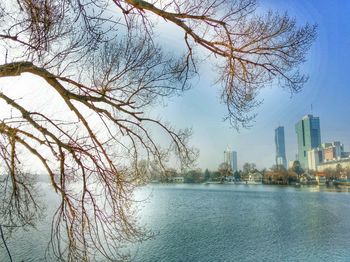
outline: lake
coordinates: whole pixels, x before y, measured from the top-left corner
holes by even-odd
[[[141,199],[151,196],[148,201],[142,203],[141,212],[141,222],[156,233],[156,238],[133,246],[134,261],[259,261],[350,261],[350,192],[338,192],[334,189],[328,189],[324,187],[303,187],[299,188],[289,187],[258,185],[191,185],[187,184],[169,185],[159,185],[142,186],[137,192],[137,198]],[[31,230],[23,233],[9,244],[17,261],[41,261],[46,244],[45,238],[48,234],[48,229],[43,225],[39,225],[37,230]],[[0,261],[7,261],[3,250],[1,249]]]

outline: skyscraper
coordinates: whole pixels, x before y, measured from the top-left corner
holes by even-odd
[[[282,166],[286,168],[287,168],[287,163],[285,149],[285,141],[284,128],[283,126],[279,126],[279,127],[275,129],[275,138],[276,156],[276,165],[278,166]]]
[[[232,171],[234,172],[238,171],[237,157],[237,153],[236,151],[232,151]]]
[[[224,163],[226,163],[232,171],[233,172],[237,171],[238,170],[237,163],[237,152],[235,151],[231,151],[231,150],[228,146],[227,148],[224,152]]]
[[[303,169],[304,168],[308,168],[308,155],[307,151],[319,147],[321,143],[320,120],[319,117],[315,117],[312,115],[305,115],[297,124],[296,122],[295,128],[297,136],[298,148],[298,159]]]

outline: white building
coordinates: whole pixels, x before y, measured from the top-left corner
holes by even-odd
[[[332,166],[339,161],[341,161],[347,159],[350,154],[346,152],[344,152],[344,145],[337,141],[334,142],[330,143],[323,143],[320,147],[307,151],[307,156],[308,160],[307,162],[307,166],[309,170],[319,170],[318,166],[322,165],[321,169],[324,169],[325,166],[327,166],[326,163],[330,163],[329,167],[330,166]],[[347,161],[344,162],[347,163]]]
[[[317,166],[321,163],[323,162],[323,149],[321,148],[317,148],[307,151],[307,157],[308,169],[311,170],[317,170]]]
[[[343,169],[347,169],[350,168],[350,158],[341,158],[343,159],[330,161],[324,162],[319,164],[317,168],[317,171],[322,172],[327,169],[331,169],[335,170],[339,164]]]
[[[294,164],[294,161],[296,160],[291,160],[289,161],[288,162],[288,169],[292,168]]]

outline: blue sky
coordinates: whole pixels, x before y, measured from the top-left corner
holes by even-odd
[[[260,9],[267,9],[278,10],[282,12],[287,11],[290,16],[295,17],[300,24],[307,22],[318,25],[318,36],[307,57],[307,61],[302,67],[302,71],[309,74],[310,78],[300,93],[291,96],[289,92],[273,85],[268,86],[260,93],[259,98],[265,101],[256,111],[258,115],[250,129],[243,129],[238,132],[230,126],[228,122],[222,122],[226,112],[224,105],[220,104],[218,87],[212,85],[213,79],[208,67],[203,64],[200,79],[194,82],[194,88],[181,97],[172,98],[165,107],[157,111],[162,117],[169,120],[178,128],[192,127],[193,131],[192,144],[200,150],[200,156],[198,160],[198,167],[216,169],[223,160],[223,152],[227,145],[238,152],[238,164],[240,168],[246,162],[254,162],[260,168],[273,166],[275,154],[274,137],[274,129],[279,125],[283,125],[285,129],[286,143],[286,151],[288,160],[294,159],[297,151],[296,139],[294,124],[306,114],[311,113],[311,103],[313,108],[312,113],[320,117],[322,142],[331,141],[340,141],[345,145],[345,149],[350,151],[350,43],[350,1],[342,0],[311,0],[305,1],[287,0],[283,1],[273,0],[260,0],[259,5]],[[177,43],[181,41],[176,33],[161,36],[176,51]]]
[[[288,11],[289,15],[296,18],[298,23],[303,24],[307,22],[318,25],[318,36],[307,57],[307,61],[302,67],[302,71],[309,74],[310,78],[300,93],[291,96],[289,92],[273,85],[268,86],[262,90],[258,98],[265,101],[256,111],[258,115],[250,129],[242,129],[238,132],[230,126],[228,122],[223,121],[226,111],[225,105],[220,104],[220,88],[212,85],[214,77],[208,64],[202,64],[199,78],[193,80],[193,88],[180,97],[174,97],[166,101],[150,113],[160,117],[178,128],[192,127],[193,131],[191,143],[200,150],[198,166],[203,169],[208,168],[212,170],[216,169],[223,160],[223,152],[227,146],[238,152],[238,164],[240,168],[245,162],[255,162],[259,168],[267,168],[273,166],[275,157],[274,130],[278,125],[283,125],[285,129],[287,160],[294,160],[297,149],[296,135],[294,129],[294,124],[306,114],[311,113],[311,103],[313,107],[313,114],[320,117],[322,142],[340,141],[345,145],[345,149],[350,152],[350,1],[344,0],[260,0],[258,7],[262,10],[272,9],[282,12]],[[175,53],[180,53],[183,49],[183,34],[170,24],[161,21],[158,28],[158,40]],[[41,86],[37,79],[29,76],[24,76],[16,80],[9,80],[13,85],[36,86]],[[12,88],[7,84],[3,84],[11,90],[23,90]],[[30,94],[35,94],[31,88]]]

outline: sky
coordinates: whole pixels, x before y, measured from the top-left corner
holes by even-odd
[[[223,120],[227,113],[225,106],[220,103],[220,88],[213,84],[214,76],[208,64],[202,63],[200,71],[200,76],[193,81],[193,88],[178,97],[173,97],[152,110],[154,114],[169,122],[177,128],[192,128],[191,145],[199,149],[200,153],[197,163],[197,167],[204,169],[216,170],[225,157],[223,153],[227,146],[238,153],[238,167],[241,168],[245,162],[251,162],[256,164],[258,168],[269,168],[275,163],[274,129],[281,125],[285,127],[286,150],[287,160],[294,160],[297,152],[297,144],[294,126],[304,115],[311,113],[320,117],[322,142],[339,141],[343,143],[346,150],[350,151],[350,64],[350,1],[344,0],[259,0],[259,10],[275,10],[283,13],[287,11],[290,16],[295,18],[300,25],[307,23],[318,25],[318,36],[307,56],[307,62],[300,67],[302,72],[308,74],[310,78],[300,93],[291,96],[289,92],[275,85],[269,85],[261,91],[257,99],[264,101],[256,110],[257,116],[251,128],[236,130]],[[180,48],[183,44],[183,33],[164,21],[159,24],[158,40],[163,43],[176,54],[181,52]],[[4,83],[12,90],[12,85],[41,86],[37,79],[29,76],[25,76],[20,79],[10,80],[12,84]],[[45,99],[42,106],[47,107]],[[31,88],[28,93],[34,95]]]
[[[163,118],[168,119],[178,128],[191,127],[193,131],[191,143],[201,151],[196,165],[203,169],[208,168],[212,170],[217,169],[218,165],[223,162],[223,152],[227,146],[238,152],[238,165],[240,169],[245,162],[254,162],[258,168],[269,168],[275,163],[274,129],[280,125],[285,127],[286,150],[287,160],[294,160],[297,152],[296,136],[294,126],[297,121],[307,114],[312,114],[320,117],[322,142],[339,141],[343,143],[346,150],[350,150],[350,63],[350,1],[342,0],[305,0],[259,0],[259,9],[264,10],[277,10],[281,12],[287,11],[290,16],[295,18],[300,25],[307,23],[318,25],[318,36],[307,56],[307,62],[301,66],[301,71],[309,75],[309,80],[305,85],[302,91],[292,96],[288,91],[274,85],[268,86],[260,92],[258,99],[263,100],[263,104],[256,109],[257,116],[250,129],[234,130],[229,123],[222,120],[226,114],[225,106],[220,103],[218,87],[212,84],[213,80],[209,67],[204,64],[202,68],[200,78],[193,83],[193,88],[180,97],[172,98],[159,108],[155,109]],[[178,43],[182,40],[176,32],[170,34],[162,35],[163,39],[176,52]]]

